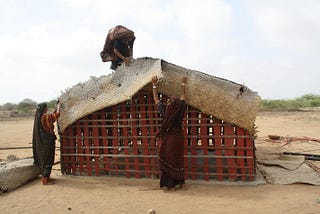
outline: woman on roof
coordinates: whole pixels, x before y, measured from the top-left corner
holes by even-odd
[[[184,114],[186,108],[185,99],[185,93],[186,77],[183,77],[182,82],[182,94],[180,98],[172,97],[168,100],[166,105],[161,102],[158,97],[157,86],[158,79],[156,75],[152,78],[153,90],[153,95],[154,101],[157,106],[159,111],[162,118],[162,123],[161,128],[157,135],[158,138],[159,136],[160,142],[159,161],[161,173],[160,178],[160,188],[166,187],[168,191],[169,190],[175,190],[175,186],[179,184],[179,189],[186,189],[185,185],[184,168],[184,138],[182,128],[182,122]]]
[[[133,47],[135,39],[134,32],[123,26],[119,25],[118,25],[109,30],[104,46],[103,50],[100,54],[100,58],[101,57],[103,62],[111,61],[111,69],[116,70],[118,66],[122,64],[124,62],[127,66],[132,62],[133,58]]]
[[[54,162],[55,152],[55,144],[56,136],[54,132],[54,122],[59,118],[60,114],[60,104],[58,100],[55,111],[51,114],[47,114],[48,107],[46,103],[42,103],[38,104],[36,109],[34,121],[33,136],[32,142],[33,148],[34,164],[40,168],[42,177],[42,184],[44,185],[48,184],[52,168]]]

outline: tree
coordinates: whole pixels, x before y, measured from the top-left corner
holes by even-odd
[[[19,103],[18,104],[18,109],[21,110],[25,110],[23,111],[33,109],[36,107],[37,103],[34,101],[28,98],[25,99]]]
[[[0,106],[0,109],[4,111],[9,111],[16,110],[17,109],[17,105],[12,103],[8,103],[10,102],[3,104],[5,105]]]

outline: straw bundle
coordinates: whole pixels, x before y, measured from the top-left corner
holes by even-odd
[[[180,96],[182,92],[180,83],[183,76],[187,76],[186,95],[186,102],[206,114],[209,114],[228,123],[236,125],[252,133],[254,123],[260,104],[260,98],[256,93],[241,85],[227,80],[171,64],[160,59],[146,58],[138,58],[128,67],[123,65],[110,75],[97,78],[93,77],[85,83],[81,83],[67,90],[61,95],[60,99],[62,104],[61,115],[59,119],[59,127],[62,132],[70,125],[79,119],[100,109],[114,105],[131,99],[131,97],[141,89],[152,91],[151,83],[152,76],[157,75],[160,79],[158,86],[158,92],[170,96]]]

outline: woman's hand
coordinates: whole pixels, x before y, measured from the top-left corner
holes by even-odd
[[[59,113],[61,107],[61,103],[59,103],[61,102],[57,103],[56,108],[56,109]]]
[[[126,66],[129,66],[130,64],[129,58],[127,57],[126,57],[122,60],[124,61]]]
[[[156,85],[158,81],[158,77],[157,76],[153,76],[152,79],[153,86],[154,85]]]
[[[182,94],[180,99],[183,100],[185,100],[186,94],[186,89],[185,88],[187,87],[185,87],[187,79],[187,77],[185,76],[183,76],[181,86],[182,84]]]
[[[185,75],[182,79],[182,85],[185,85],[187,81],[187,77]]]

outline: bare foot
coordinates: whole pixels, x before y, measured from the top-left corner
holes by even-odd
[[[178,188],[180,190],[187,190],[187,188],[185,184],[180,184]]]
[[[49,178],[44,177],[43,176],[41,180],[43,185],[50,185],[55,184],[54,180]]]
[[[164,189],[164,192],[174,192],[175,190],[175,188],[171,188],[167,187],[169,188]]]

